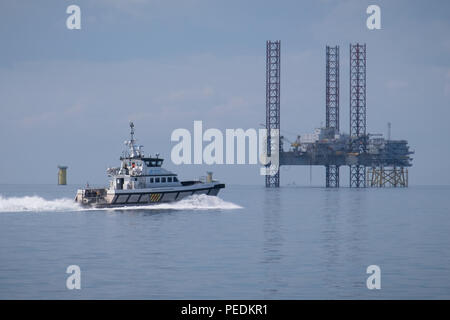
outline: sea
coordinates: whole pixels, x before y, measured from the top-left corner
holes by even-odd
[[[217,197],[195,196],[176,203],[141,207],[93,210],[80,207],[73,201],[77,186],[35,185],[0,185],[0,299],[450,299],[450,186],[364,189],[286,186],[276,189],[267,189],[262,186],[228,185]],[[80,290],[69,286],[68,281],[74,274],[70,266],[78,266]],[[373,266],[378,267],[377,278],[379,288],[368,285],[368,279],[373,276]]]

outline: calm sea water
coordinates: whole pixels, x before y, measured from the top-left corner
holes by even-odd
[[[180,203],[144,209],[83,211],[71,202],[77,186],[29,185],[0,185],[0,298],[62,299],[104,299],[108,298],[139,299],[349,299],[450,298],[450,187],[411,187],[407,189],[350,189],[328,190],[324,188],[286,187],[275,189],[253,186],[229,186],[216,198],[203,197],[190,199]],[[81,290],[66,290],[66,267],[75,264],[81,267]],[[381,267],[381,290],[368,290],[366,286],[366,267],[373,264]]]

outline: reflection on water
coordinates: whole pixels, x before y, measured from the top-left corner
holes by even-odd
[[[278,290],[278,288],[284,284],[284,282],[279,272],[279,266],[283,257],[282,250],[284,240],[283,235],[282,219],[281,214],[282,210],[281,206],[279,189],[272,189],[266,188],[265,192],[263,212],[263,232],[264,236],[263,245],[263,256],[262,261],[265,278],[264,283],[263,294],[267,297],[276,297]]]
[[[343,235],[339,224],[341,208],[341,193],[336,189],[328,189],[324,191],[324,197],[322,225],[322,245],[325,253],[324,254],[325,257],[324,262],[325,266],[324,281],[331,288],[337,289],[341,286],[340,279],[335,276],[336,272],[336,267],[340,262],[342,244],[340,240],[342,239]]]
[[[349,232],[346,239],[348,250],[346,257],[347,260],[352,262],[355,266],[361,266],[362,275],[364,271],[363,259],[365,255],[363,248],[366,244],[367,222],[366,215],[368,215],[366,194],[372,190],[366,189],[351,189],[348,190],[352,200],[349,203],[349,209],[347,223]],[[361,287],[365,286],[364,282],[360,281],[352,283],[352,287]]]
[[[329,290],[336,293],[344,287],[361,288],[365,284],[362,280],[365,276],[364,258],[365,254],[364,250],[364,246],[366,242],[366,221],[365,216],[367,213],[366,200],[367,189],[323,189],[323,208],[321,217],[322,231],[322,236],[321,241],[324,252],[324,284],[328,286]],[[354,270],[360,270],[361,277],[355,277]],[[336,274],[349,274],[345,277],[337,277]]]

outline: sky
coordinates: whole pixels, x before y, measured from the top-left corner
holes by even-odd
[[[265,40],[281,40],[281,134],[293,140],[297,134],[310,133],[325,122],[325,45],[340,45],[340,99],[341,131],[349,132],[349,44],[358,42],[367,44],[367,132],[387,134],[387,122],[392,122],[392,139],[407,139],[415,152],[409,174],[410,185],[449,185],[450,130],[450,1],[340,1],[330,0],[308,1],[126,0],[10,1],[0,2],[0,135],[1,139],[0,183],[57,183],[57,165],[67,165],[69,184],[107,184],[106,167],[119,166],[119,158],[129,133],[128,121],[134,120],[137,138],[147,154],[161,153],[167,169],[177,172],[182,179],[192,179],[213,170],[214,177],[229,184],[265,184],[258,165],[174,165],[169,158],[175,143],[169,140],[174,129],[183,128],[193,131],[193,120],[203,120],[203,128],[259,128],[265,121]],[[281,167],[281,184],[324,186],[325,168],[321,167]],[[66,29],[66,8],[73,3],[81,8],[81,30]],[[381,30],[368,30],[366,9],[371,3],[381,7]],[[341,168],[341,185],[348,185],[348,168]]]

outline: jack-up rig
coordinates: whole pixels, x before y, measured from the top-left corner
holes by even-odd
[[[335,188],[340,187],[339,174],[341,166],[349,166],[350,176],[349,186],[358,188],[367,187],[408,187],[408,169],[412,164],[411,152],[407,140],[391,140],[389,133],[387,140],[380,134],[373,134],[367,133],[366,120],[366,44],[350,44],[350,126],[349,134],[340,132],[339,121],[339,78],[339,46],[331,47],[326,45],[326,99],[325,103],[326,127],[316,129],[313,134],[298,135],[296,140],[290,143],[289,151],[284,151],[283,142],[288,140],[282,136],[279,137],[280,161],[280,166],[292,165],[325,166],[326,174],[326,187]],[[281,41],[267,41],[266,46],[266,127],[270,138],[270,130],[275,129],[280,130],[280,99]],[[280,172],[279,167],[277,173],[271,176],[267,175],[265,182],[266,187],[280,187]],[[269,157],[274,142],[268,140],[267,152]],[[388,126],[390,132],[390,122]]]

